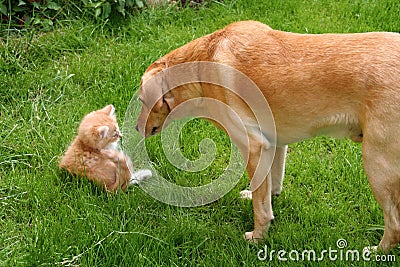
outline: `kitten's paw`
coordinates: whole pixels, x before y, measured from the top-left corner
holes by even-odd
[[[251,200],[252,198],[252,191],[248,190],[244,190],[240,192],[241,198],[242,199],[247,199]]]
[[[151,171],[147,169],[145,169],[137,171],[132,174],[131,179],[129,182],[129,185],[132,185],[137,184],[142,181],[152,177],[152,173]]]

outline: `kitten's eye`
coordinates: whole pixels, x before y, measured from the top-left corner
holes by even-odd
[[[120,136],[120,132],[118,131],[114,131],[113,135],[112,136],[113,138],[118,137]]]

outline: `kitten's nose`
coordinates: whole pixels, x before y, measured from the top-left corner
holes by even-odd
[[[138,125],[135,126],[136,131],[139,131]]]

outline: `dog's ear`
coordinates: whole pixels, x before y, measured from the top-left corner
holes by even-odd
[[[168,84],[167,79],[165,76],[165,74],[164,73],[161,77],[161,86],[162,90],[163,100],[167,105],[170,111],[171,110],[172,110],[175,105],[175,101],[174,96]]]
[[[173,108],[175,103],[174,96],[169,87],[168,82],[167,75],[164,70],[167,66],[165,64],[157,63],[158,66],[148,71],[143,75],[142,79],[142,83],[143,91],[146,101],[147,106],[153,107],[154,111],[158,111],[162,109],[167,104],[169,111]]]
[[[166,92],[168,87],[166,82],[165,75],[163,71],[163,66],[159,66],[149,70],[143,75],[141,83],[142,83],[141,88],[141,92],[142,100],[146,106],[156,112],[160,111],[164,106],[168,104],[170,98],[167,92],[167,100],[164,99],[164,92]]]
[[[167,89],[165,88],[168,88],[165,77],[165,74],[163,70],[160,70],[153,78],[154,83],[152,90],[152,96],[151,98],[153,99],[152,104],[154,104],[153,107],[155,112],[160,111],[163,109],[164,105],[168,105],[167,104],[164,98],[164,93]]]

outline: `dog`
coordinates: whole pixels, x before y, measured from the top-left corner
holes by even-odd
[[[400,131],[400,34],[380,32],[343,34],[299,34],[275,30],[264,24],[254,21],[243,21],[233,23],[218,31],[194,40],[162,57],[149,66],[142,77],[139,95],[142,105],[136,128],[144,137],[155,135],[163,129],[166,118],[179,105],[191,99],[206,98],[217,99],[237,111],[246,131],[247,138],[231,138],[242,153],[250,180],[259,179],[260,183],[251,190],[254,215],[254,230],[245,234],[245,239],[258,241],[263,238],[274,218],[272,210],[271,195],[281,194],[287,145],[320,135],[349,138],[362,144],[362,154],[365,171],[375,197],[383,210],[385,226],[383,236],[378,246],[373,248],[386,252],[396,247],[400,239],[400,139],[397,135]],[[261,129],[271,125],[254,126],[258,124],[250,108],[238,95],[218,85],[200,82],[180,85],[169,90],[165,88],[168,68],[191,62],[203,62],[223,64],[247,76],[258,88],[269,105],[276,129],[276,140],[272,141],[268,132]],[[237,121],[226,117],[228,122],[221,127],[220,123],[213,122],[227,132],[238,129]],[[151,86],[145,86],[152,78],[165,71]],[[272,161],[272,168],[265,168],[262,163]],[[236,77],[228,77],[233,84]],[[275,150],[275,157],[271,156],[271,150]]]

